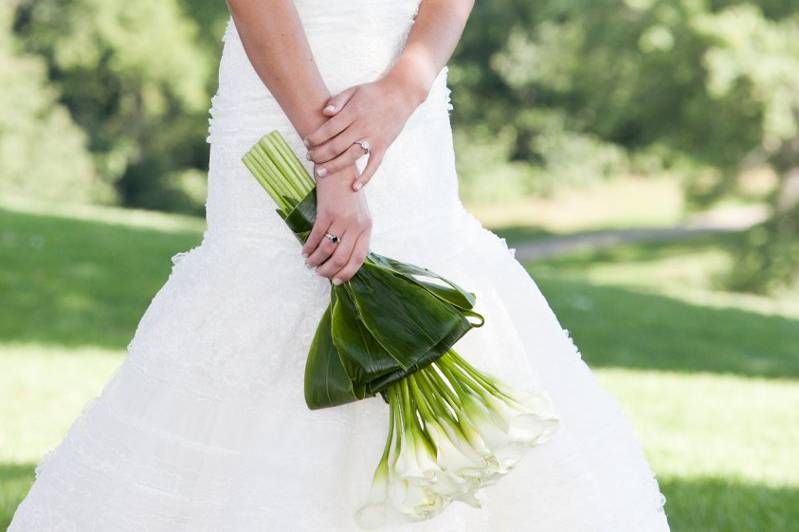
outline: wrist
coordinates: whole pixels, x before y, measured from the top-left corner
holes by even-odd
[[[386,74],[382,80],[396,90],[407,106],[413,111],[424,102],[427,97],[431,87],[434,76],[425,75],[424,70],[417,62],[408,57],[401,56]]]

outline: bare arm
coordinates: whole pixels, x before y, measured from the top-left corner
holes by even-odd
[[[228,7],[249,59],[256,72],[280,105],[299,134],[303,137],[326,120],[320,111],[330,94],[322,79],[313,57],[298,14],[293,2],[288,0],[227,0]]]
[[[327,119],[321,112],[329,94],[316,65],[296,8],[291,0],[226,0],[246,53],[254,69],[281,107],[302,138],[318,127]],[[353,190],[350,185],[358,175],[354,163],[341,168],[317,185],[317,221],[303,248],[306,264],[337,284],[349,280],[361,266],[368,250],[371,228],[371,219],[363,194]],[[337,244],[324,237],[326,232],[340,237]]]
[[[388,73],[386,78],[395,80],[398,85],[405,87],[408,93],[413,95],[416,105],[421,104],[426,97],[436,77],[450,59],[460,39],[474,4],[474,0],[422,0],[418,13],[402,53]]]
[[[315,163],[318,178],[333,174],[339,169],[350,164],[364,154],[354,142],[363,139],[368,140],[372,147],[368,164],[363,173],[352,185],[357,191],[374,175],[387,149],[399,134],[410,115],[427,97],[434,81],[451,56],[461,36],[475,0],[422,0],[419,11],[402,52],[392,66],[381,79],[348,89],[328,101],[323,111],[330,119],[306,138],[310,156]]]

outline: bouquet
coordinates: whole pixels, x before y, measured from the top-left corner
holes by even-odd
[[[380,394],[389,407],[388,438],[374,476],[370,496],[354,515],[363,528],[377,528],[389,519],[419,520],[433,517],[455,500],[479,507],[478,491],[510,471],[526,450],[547,440],[557,430],[558,420],[546,394],[520,392],[474,367],[451,348],[469,329],[483,325],[483,317],[474,310],[475,295],[430,270],[370,252],[361,268],[351,280],[337,286],[331,284],[330,302],[319,323],[306,360],[304,390],[306,403],[310,409],[333,407]],[[278,213],[301,243],[305,241],[313,226],[316,214],[316,193],[313,179],[280,134],[275,131],[264,136],[242,157],[245,165],[276,203]]]

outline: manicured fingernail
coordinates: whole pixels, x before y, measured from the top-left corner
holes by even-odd
[[[323,177],[327,175],[328,172],[326,168],[322,167],[321,167],[317,169],[317,174],[319,177]]]
[[[336,111],[336,108],[333,104],[326,106],[324,110],[325,112],[332,113]]]
[[[303,142],[306,147],[310,147],[310,143],[308,139],[306,138],[302,140],[304,141]]]
[[[359,182],[355,182],[353,186],[353,189],[356,191],[360,190],[363,186],[363,183]]]
[[[305,262],[305,267],[308,269],[314,269],[314,266],[311,264],[307,262]]]
[[[310,152],[307,152],[306,155],[306,159],[310,161],[311,159],[312,161],[312,158]]]
[[[333,278],[332,280],[332,284],[337,286],[342,284],[342,280],[341,280],[337,278]]]
[[[302,253],[302,257],[304,258],[308,258],[309,254],[307,252],[303,251]]]

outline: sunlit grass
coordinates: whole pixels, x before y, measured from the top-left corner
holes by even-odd
[[[593,253],[585,252],[528,265],[564,327],[568,328],[603,385],[617,398],[632,419],[668,500],[666,508],[674,531],[790,531],[799,521],[799,431],[794,430],[799,424],[799,312],[789,290],[774,298],[725,292],[718,287],[717,277],[729,263],[725,249],[736,242],[736,235],[712,236],[680,242],[633,244]]]
[[[124,351],[83,347],[75,349],[36,345],[14,345],[2,344],[0,348],[0,416],[0,463],[20,463],[35,462],[48,450],[59,441],[88,400],[97,395],[113,371],[123,361]]]
[[[795,505],[799,492],[799,459],[795,456],[799,443],[799,431],[788,429],[799,426],[799,381],[777,381],[705,374],[686,375],[667,372],[605,369],[597,371],[600,381],[621,403],[632,419],[667,498],[667,507],[673,530],[778,531],[788,531],[799,519],[799,506]]]

